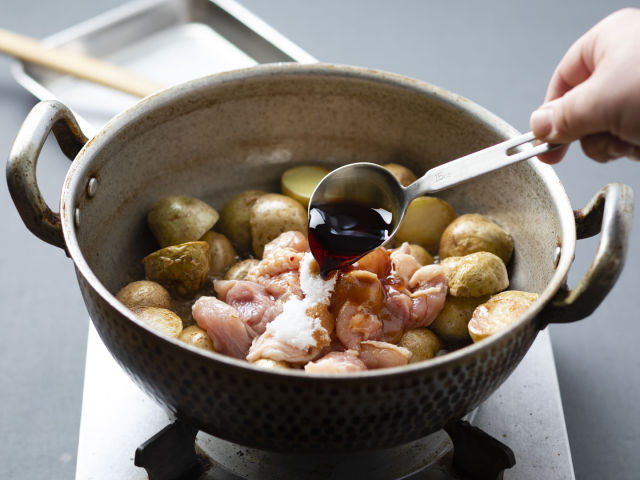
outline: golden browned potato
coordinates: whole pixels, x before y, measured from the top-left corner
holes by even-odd
[[[211,339],[208,335],[205,330],[196,325],[192,325],[185,328],[179,336],[179,339],[187,343],[200,348],[211,351],[215,351],[213,343]]]
[[[507,288],[509,284],[508,274],[504,262],[497,256],[488,252],[478,252],[460,257],[450,257],[443,259],[440,263],[445,269],[450,295],[464,297],[477,297],[496,293]]]
[[[468,324],[476,307],[485,302],[488,298],[487,296],[477,297],[455,297],[448,294],[443,308],[430,327],[447,345],[459,346],[471,342],[468,332]]]
[[[306,235],[308,225],[307,210],[298,202],[287,196],[278,194],[265,194],[256,200],[251,209],[250,224],[253,250],[257,257],[261,258],[265,245],[276,238],[282,233],[289,231],[299,231]]]
[[[329,170],[323,167],[315,166],[299,166],[288,169],[284,172],[281,178],[281,189],[283,194],[292,198],[299,202],[306,208],[308,205],[311,195],[320,181],[329,173]]]
[[[171,302],[171,298],[169,293],[166,289],[156,282],[145,280],[131,282],[124,287],[116,294],[116,298],[126,306],[131,309],[138,307],[144,306],[166,308],[170,308]]]
[[[455,256],[462,256],[481,251],[490,252],[500,257],[506,265],[511,258],[514,246],[512,237],[494,222],[480,214],[466,214],[457,218],[446,228],[441,237],[439,253],[440,258]]]
[[[147,279],[158,282],[170,290],[181,296],[186,296],[196,293],[207,279],[209,268],[209,246],[207,242],[195,241],[167,247],[156,251],[146,256],[142,261],[144,266]]]
[[[259,264],[259,260],[255,259],[247,259],[236,263],[227,271],[224,277],[225,280],[244,280],[249,272],[254,267]]]
[[[440,348],[440,342],[438,338],[433,332],[426,328],[417,328],[406,331],[400,339],[399,346],[403,347],[411,351],[412,355],[409,362],[413,363],[430,359],[434,357]]]
[[[410,204],[407,210],[404,218],[396,234],[396,239],[397,245],[406,242],[413,244],[418,244],[430,252],[436,254],[442,233],[445,229],[455,218],[455,213],[453,207],[445,201],[435,197],[424,196],[414,199]]]
[[[251,363],[262,368],[269,369],[287,369],[292,368],[287,362],[261,358]]]
[[[155,330],[171,337],[178,338],[182,332],[183,328],[182,322],[179,316],[170,310],[162,308],[152,307],[138,307],[133,309],[132,308],[133,313]]]
[[[209,274],[213,276],[218,276],[223,274],[237,259],[237,254],[230,241],[222,234],[211,231],[205,233],[201,240],[207,242],[209,245],[209,259],[210,267]]]
[[[383,167],[389,170],[396,178],[400,184],[406,187],[412,183],[417,179],[416,175],[408,168],[402,165],[394,163],[384,164]]]
[[[174,195],[161,198],[153,205],[147,216],[148,225],[161,247],[179,244],[200,239],[204,233],[212,228],[219,218],[218,212],[206,203],[196,198],[182,195]]]
[[[247,255],[251,252],[252,248],[250,221],[251,208],[257,199],[266,193],[260,191],[252,190],[247,190],[232,197],[224,206],[221,212],[219,221],[216,228],[230,240],[236,251],[242,255]]]
[[[493,334],[507,327],[528,309],[537,300],[538,294],[520,291],[505,291],[491,297],[488,301],[480,305],[476,308],[468,325],[468,331],[474,343]]]

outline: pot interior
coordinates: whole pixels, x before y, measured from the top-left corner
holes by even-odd
[[[395,76],[356,69],[321,66],[280,65],[263,67],[204,78],[169,90],[147,99],[115,119],[84,148],[67,179],[71,208],[79,208],[79,222],[76,227],[67,215],[66,233],[76,237],[82,255],[99,281],[113,294],[128,282],[144,278],[141,258],[158,248],[147,226],[145,217],[154,200],[169,194],[185,194],[199,197],[219,209],[232,194],[248,189],[278,192],[281,173],[291,165],[306,164],[322,165],[330,168],[351,162],[402,163],[421,176],[429,168],[513,136],[515,131],[497,118],[468,101],[429,85]],[[540,293],[547,287],[555,270],[554,258],[562,237],[559,209],[568,208],[554,174],[530,160],[498,171],[437,195],[451,203],[458,214],[476,212],[489,216],[514,236],[515,252],[509,267],[512,288]],[[98,186],[95,195],[89,199],[85,185],[94,176]]]

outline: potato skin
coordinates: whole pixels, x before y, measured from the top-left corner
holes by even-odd
[[[396,245],[405,242],[412,244],[417,244],[434,254],[437,252],[440,242],[440,238],[444,230],[455,219],[455,212],[452,206],[443,200],[435,197],[424,196],[415,199],[411,202],[401,223],[395,236]]]
[[[219,213],[206,203],[196,198],[183,195],[173,195],[160,198],[154,203],[147,216],[147,222],[160,247],[164,247],[198,240],[204,233],[212,228],[219,219]]]
[[[170,310],[162,308],[152,307],[139,307],[132,309],[133,313],[155,330],[166,335],[176,338],[178,338],[182,332],[183,328],[182,321],[179,316]]]
[[[481,340],[505,328],[518,318],[522,314],[537,300],[538,294],[512,290],[502,292],[493,296],[486,302],[480,305],[476,308],[468,325],[469,333],[474,342]]]
[[[480,214],[466,214],[457,218],[444,230],[440,242],[439,257],[444,258],[455,256],[462,256],[481,251],[490,252],[500,257],[506,265],[512,256],[514,245],[512,237],[494,222]]]
[[[230,241],[223,234],[211,231],[207,232],[201,239],[209,244],[209,262],[210,264],[209,275],[215,276],[219,276],[225,273],[230,266],[236,262],[237,254]]]
[[[195,241],[167,247],[156,251],[146,256],[142,261],[144,266],[147,279],[158,282],[178,295],[184,297],[196,293],[206,280],[209,272],[209,246],[207,242]]]
[[[215,351],[213,343],[211,339],[208,335],[205,330],[196,325],[192,325],[185,328],[179,336],[178,338],[182,341],[191,345],[207,350],[211,351]]]
[[[169,309],[171,305],[171,298],[169,292],[163,287],[159,283],[147,280],[142,280],[129,283],[116,294],[116,298],[126,306],[131,309],[144,306],[164,308]]]
[[[418,177],[408,168],[402,165],[394,163],[384,164],[383,167],[390,171],[402,186],[407,186],[414,182]]]
[[[244,280],[251,269],[259,263],[259,260],[255,259],[247,259],[236,263],[229,268],[224,277],[225,280]]]
[[[460,257],[450,257],[443,259],[440,263],[445,268],[450,295],[461,297],[476,297],[493,294],[506,289],[509,284],[508,274],[504,262],[497,256],[489,252],[478,252]]]
[[[262,257],[264,246],[282,233],[293,230],[307,234],[308,222],[307,212],[301,204],[292,198],[279,194],[265,194],[256,200],[251,209],[250,219],[250,223],[253,251],[258,258]]]
[[[251,208],[257,199],[266,193],[265,192],[254,190],[247,190],[235,195],[227,201],[220,213],[220,219],[216,225],[216,229],[227,237],[234,247],[237,252],[242,256],[246,256],[251,253],[252,249],[251,233],[250,228],[250,220]]]
[[[406,331],[402,336],[398,345],[407,349],[412,353],[409,363],[414,363],[430,359],[434,357],[440,348],[440,342],[437,336],[433,332],[426,328],[417,328]]]
[[[448,295],[443,308],[430,327],[447,346],[458,347],[470,343],[471,339],[468,332],[468,324],[476,307],[488,300],[488,296],[476,297],[457,297]]]

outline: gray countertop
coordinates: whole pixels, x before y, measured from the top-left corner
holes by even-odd
[[[405,74],[454,91],[489,109],[523,132],[528,128],[529,113],[541,102],[551,72],[570,44],[599,19],[624,4],[618,1],[460,2],[394,2],[336,1],[313,2],[241,0],[242,4],[321,61],[370,67]],[[60,250],[38,240],[22,225],[8,194],[6,184],[0,181],[0,202],[2,226],[0,266],[0,307],[4,324],[0,345],[0,478],[17,479],[74,478],[88,322],[71,263]],[[637,374],[640,358],[636,342],[640,332],[637,309],[640,304],[635,288],[640,278],[640,257],[633,247],[637,243],[638,229],[636,220],[626,267],[614,291],[592,316],[578,323],[550,328],[577,479],[636,479],[640,470],[640,458],[635,451],[640,439],[640,380]],[[0,26],[41,38],[126,2],[122,0],[80,1],[2,0],[0,7]],[[583,207],[601,186],[612,181],[623,181],[640,193],[640,165],[625,159],[604,166],[586,159],[577,145],[572,147],[566,160],[555,168],[575,208]],[[36,100],[12,79],[7,58],[0,58],[0,150],[6,156],[22,121]],[[56,205],[68,163],[53,141],[46,143],[38,170],[40,185],[49,204]],[[597,239],[580,241],[570,279],[573,285],[586,270],[595,250]]]

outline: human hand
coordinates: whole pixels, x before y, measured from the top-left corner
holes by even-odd
[[[624,156],[640,160],[640,9],[628,8],[616,12],[603,19],[573,44],[558,65],[549,83],[544,104],[532,113],[530,120],[531,131],[540,139],[552,143],[566,143],[580,139],[584,154],[598,161],[604,162]],[[566,146],[537,157],[548,163],[557,163],[563,158],[568,148]]]

